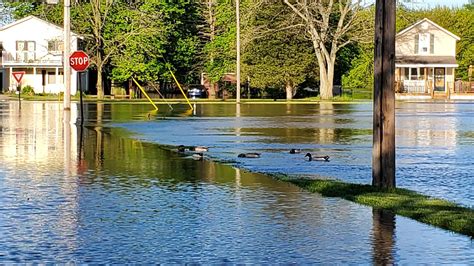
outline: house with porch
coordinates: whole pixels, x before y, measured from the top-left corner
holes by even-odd
[[[423,99],[444,98],[449,99],[454,92],[455,76],[455,70],[458,66],[456,59],[456,43],[460,38],[427,18],[419,21],[407,28],[399,32],[396,36],[396,56],[395,65],[396,95],[397,99]]]
[[[18,85],[16,80],[12,77],[12,72],[24,71],[25,73],[21,81],[21,87],[30,86],[34,89],[35,93],[48,93],[57,94],[64,91],[63,62],[63,28],[43,20],[34,16],[29,16],[4,26],[0,28],[0,49],[2,54],[0,64],[0,78],[1,92],[11,91],[15,91]],[[71,94],[75,94],[77,90],[78,74],[73,70],[71,70]],[[71,33],[71,51],[77,50],[79,37],[77,34]]]

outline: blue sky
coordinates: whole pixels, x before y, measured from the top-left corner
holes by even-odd
[[[432,8],[438,6],[459,7],[464,5],[468,3],[470,1],[468,0],[410,0],[414,2],[413,4],[408,4],[408,6],[416,8]],[[365,3],[375,2],[375,0],[369,0]],[[407,1],[409,0],[404,0]]]
[[[420,7],[435,7],[439,5],[444,6],[454,7],[458,7],[468,3],[470,1],[466,0],[416,0],[414,1],[419,3],[413,5]]]

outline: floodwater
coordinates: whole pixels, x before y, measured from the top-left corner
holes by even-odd
[[[208,155],[223,160],[235,160],[239,166],[258,172],[310,175],[340,179],[349,182],[371,184],[372,136],[372,105],[368,103],[362,104],[340,104],[324,103],[319,105],[303,104],[268,104],[264,105],[250,104],[242,105],[237,111],[235,105],[197,105],[195,116],[165,117],[158,115],[153,117],[152,121],[127,123],[119,125],[139,134],[136,137],[149,141],[172,145],[202,145],[211,147]],[[396,114],[396,156],[397,186],[421,192],[425,194],[442,198],[470,207],[474,205],[474,103],[397,103]],[[317,155],[329,155],[331,159],[330,163],[317,162],[305,163],[304,156],[307,151]],[[262,160],[238,159],[236,155],[243,152],[262,152]],[[304,152],[299,155],[288,154],[291,148],[300,148]]]
[[[290,172],[337,177],[350,168],[342,165],[354,145],[353,161],[360,165],[346,175],[365,170],[363,154],[369,134],[363,126],[352,128],[359,120],[362,125],[370,120],[363,106],[349,106],[322,114],[325,107],[276,105],[272,106],[244,105],[237,117],[232,105],[199,106],[194,117],[182,107],[168,113],[164,105],[161,112],[148,114],[151,109],[148,105],[88,104],[85,111],[87,118],[83,129],[70,122],[64,126],[61,105],[54,103],[23,102],[20,110],[17,102],[0,102],[0,263],[20,262],[55,263],[353,263],[397,264],[416,263],[472,263],[474,259],[474,244],[470,238],[438,229],[401,217],[335,198],[325,198],[303,191],[292,185],[235,167],[272,172]],[[202,144],[212,146],[208,155],[222,160],[231,159],[234,163],[217,163],[210,160],[196,161],[150,142],[166,144]],[[309,166],[301,157],[287,157],[286,148],[295,145],[305,150],[325,152],[332,156],[331,162]],[[258,161],[237,160],[234,155],[241,151],[262,151],[265,155]],[[317,129],[320,125],[339,125],[336,130]],[[75,123],[78,111],[73,107],[70,120]],[[354,179],[363,182],[364,173],[358,173]],[[462,134],[465,138],[463,145],[469,145],[469,134]]]

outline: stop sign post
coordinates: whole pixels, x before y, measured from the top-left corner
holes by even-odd
[[[86,70],[88,68],[89,64],[89,56],[83,51],[78,50],[80,51],[77,51],[73,52],[69,58],[69,63],[72,69],[73,69],[78,72],[82,72]],[[84,122],[83,103],[82,95],[81,82],[80,77],[79,79],[79,83],[80,101],[81,121],[81,126],[82,126]]]
[[[69,58],[69,62],[72,69],[73,68],[75,71],[80,72],[84,71],[88,68],[89,64],[89,56],[83,51],[79,51],[81,50],[73,52]]]

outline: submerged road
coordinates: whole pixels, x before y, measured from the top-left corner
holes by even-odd
[[[180,130],[183,122],[186,126],[188,136],[196,136],[191,129],[198,123],[205,125],[216,118],[191,118],[179,109],[173,114],[163,110],[148,121],[149,106],[136,104],[87,104],[85,128],[76,127],[74,123],[64,126],[60,104],[43,102],[24,102],[20,111],[15,100],[0,103],[0,229],[0,263],[16,262],[135,263],[348,263],[469,263],[474,261],[473,244],[469,238],[424,225],[405,218],[381,212],[340,199],[324,198],[301,190],[295,186],[225,164],[218,163],[208,160],[200,161],[163,149],[159,145],[137,140],[136,132],[142,132],[138,138],[148,139],[153,131],[157,142]],[[221,135],[253,135],[255,130],[249,132],[243,125],[240,132],[230,132],[223,126]],[[221,140],[220,135],[210,135],[204,130],[201,136]],[[76,121],[78,110],[73,103],[72,121]],[[271,133],[267,135],[271,138],[267,145],[278,145]],[[261,144],[251,141],[246,144],[249,149]],[[222,149],[222,153],[232,157],[234,151]],[[213,114],[226,114],[224,109],[216,109]],[[178,125],[166,124],[174,120],[179,120]],[[275,113],[264,108],[262,112]],[[114,126],[124,125],[128,130]],[[188,118],[193,126],[185,123]],[[199,140],[191,137],[190,142]]]

